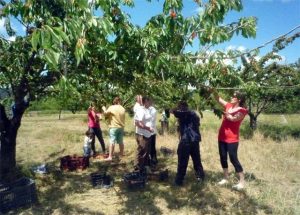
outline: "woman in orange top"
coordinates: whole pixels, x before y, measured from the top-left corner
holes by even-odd
[[[234,167],[236,172],[239,176],[239,183],[233,186],[234,189],[240,190],[244,188],[245,184],[243,169],[238,159],[237,153],[238,149],[239,141],[239,131],[241,123],[246,115],[248,114],[248,110],[244,107],[245,101],[245,96],[239,92],[235,92],[231,98],[230,102],[225,101],[217,94],[215,94],[215,97],[220,104],[224,107],[224,111],[223,120],[220,129],[219,128],[218,141],[219,151],[221,164],[223,169],[224,177],[218,184],[223,185],[228,183],[228,166],[227,157],[229,153],[230,160]]]

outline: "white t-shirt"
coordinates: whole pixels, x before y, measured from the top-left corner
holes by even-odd
[[[133,123],[135,124],[135,120],[136,114],[139,108],[140,109],[142,107],[144,106],[142,106],[137,102],[136,102],[133,108],[134,114],[134,119]]]
[[[140,121],[146,126],[152,128],[151,126],[152,124],[152,119],[149,108],[148,109],[142,106],[140,107],[142,108],[138,108],[134,118],[135,121]],[[136,127],[136,133],[142,135],[147,138],[148,138],[152,135],[151,132],[145,129],[139,128],[137,125]]]
[[[138,103],[136,102],[133,108],[134,114],[136,114],[137,110],[141,107],[143,107]]]
[[[151,121],[152,125],[150,126],[153,130],[152,135],[156,134],[157,131],[156,126],[156,120],[157,110],[152,106],[150,106],[149,109],[151,116]]]
[[[87,136],[85,136],[84,141],[84,147],[90,147],[92,142],[92,138],[90,138]]]

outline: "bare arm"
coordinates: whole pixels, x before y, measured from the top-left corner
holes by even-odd
[[[224,114],[227,120],[228,119],[229,121],[233,121],[233,122],[242,120],[245,116],[245,115],[240,112],[235,115],[234,116],[227,112],[224,112]]]
[[[102,108],[104,116],[105,116],[109,115],[110,111],[109,113],[109,107],[107,110],[105,106],[102,106]]]
[[[218,100],[218,103],[222,105],[223,106],[224,106],[228,103],[226,101],[219,96],[218,92],[216,92],[214,88],[210,88],[209,90],[212,94],[213,92],[213,95],[216,100],[217,102]]]
[[[142,121],[135,120],[135,125],[140,128],[143,129],[147,130],[151,132],[153,131],[153,129],[147,126],[143,123],[142,122]]]
[[[223,99],[216,93],[214,95],[215,98],[218,102],[220,104],[223,106],[224,106],[228,103]]]

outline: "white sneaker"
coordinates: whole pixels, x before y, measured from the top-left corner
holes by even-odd
[[[217,183],[219,184],[217,185],[223,185],[228,184],[228,180],[227,179],[223,179]]]
[[[241,183],[237,183],[239,184],[234,185],[232,188],[239,191],[244,189],[245,185]]]

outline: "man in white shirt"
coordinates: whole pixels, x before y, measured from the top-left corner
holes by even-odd
[[[137,153],[135,163],[135,169],[140,171],[141,172],[145,171],[145,166],[149,164],[149,145],[151,137],[153,131],[152,124],[152,119],[149,108],[151,104],[151,100],[147,97],[143,97],[142,100],[143,106],[137,110],[137,111],[134,118],[136,127],[136,133],[137,149]]]
[[[133,108],[134,115],[135,115],[139,107],[140,108],[142,105],[142,96],[141,95],[137,95],[136,98],[136,102]]]
[[[156,131],[157,133],[156,126],[156,119],[157,111],[153,105],[153,101],[151,101],[151,106],[149,107],[151,118],[151,122],[152,124],[153,125],[149,126],[153,128],[153,132],[151,134],[149,146],[149,162],[150,166],[155,166],[157,163],[156,146]]]

